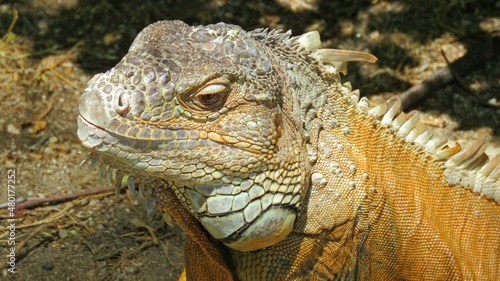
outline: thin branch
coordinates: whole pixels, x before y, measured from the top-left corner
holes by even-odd
[[[500,55],[500,33],[495,33],[484,43],[470,50],[463,56],[445,67],[438,70],[430,77],[426,79],[421,83],[412,87],[403,93],[401,95],[402,108],[406,109],[417,102],[419,100],[434,92],[438,89],[454,81],[455,77],[461,77],[465,76],[475,69],[481,67],[488,62]]]
[[[116,188],[112,187],[111,188],[107,188],[95,190],[91,190],[78,192],[69,194],[61,195],[57,195],[49,197],[31,200],[16,204],[16,208],[15,211],[16,213],[24,209],[30,208],[41,205],[46,204],[54,204],[67,201],[76,199],[80,197],[89,196],[100,194],[111,193],[109,194],[114,194]]]

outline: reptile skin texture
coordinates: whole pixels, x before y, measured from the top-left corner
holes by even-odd
[[[484,152],[488,146],[482,137],[467,147],[436,135],[433,129],[421,124],[418,112],[400,112],[400,101],[396,96],[374,107],[347,83],[341,84],[339,73],[343,72],[347,60],[375,61],[369,54],[322,48],[318,33],[313,32],[294,37],[288,32],[262,29],[246,32],[236,25],[220,24],[193,27],[179,21],[162,21],[150,25],[137,36],[128,53],[113,69],[92,78],[79,103],[78,136],[83,146],[91,151],[87,161],[103,175],[119,185],[125,181],[132,194],[146,194],[156,206],[186,232],[185,269],[179,280],[497,280],[500,276],[500,157],[488,157]]]

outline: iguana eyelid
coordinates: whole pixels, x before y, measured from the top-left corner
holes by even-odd
[[[223,93],[228,87],[229,86],[221,83],[214,83],[216,84],[211,84],[204,87],[199,91],[195,94],[195,97],[199,97],[205,95],[210,95]]]
[[[215,94],[219,94],[225,92],[229,89],[231,81],[228,78],[224,77],[218,77],[208,80],[208,79],[201,83],[197,86],[195,91],[190,93],[192,97],[199,97],[205,95]]]

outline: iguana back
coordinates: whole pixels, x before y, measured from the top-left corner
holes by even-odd
[[[187,233],[185,254],[186,270],[184,277],[190,280],[394,280],[441,280],[460,279],[493,280],[500,276],[500,155],[490,161],[484,153],[486,147],[480,139],[467,149],[435,136],[433,130],[419,124],[418,113],[400,114],[400,102],[396,97],[374,108],[347,84],[342,85],[338,74],[345,59],[360,59],[364,55],[322,49],[318,34],[311,33],[298,37],[279,31],[256,30],[248,33],[236,26],[223,24],[193,27],[175,21],[155,23],[140,33],[127,54],[115,68],[92,79],[80,102],[79,135],[83,145],[91,149],[90,164],[101,163],[99,168],[120,182],[124,174],[132,191],[136,185],[150,187],[160,209],[169,214]]]

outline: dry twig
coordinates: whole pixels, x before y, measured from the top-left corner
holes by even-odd
[[[45,204],[53,204],[62,202],[76,199],[80,197],[95,195],[97,194],[102,195],[106,194],[113,195],[115,192],[114,186],[113,188],[109,188],[94,190],[85,191],[79,192],[63,195],[57,195],[49,197],[31,200],[16,204],[16,213],[24,209],[25,209]]]
[[[401,95],[402,108],[406,109],[429,94],[450,83],[458,77],[465,76],[475,69],[482,66],[496,57],[500,55],[500,33],[496,33],[484,43],[468,51],[465,55],[445,67],[438,70],[430,77],[426,79],[421,83],[412,87],[403,93]]]

